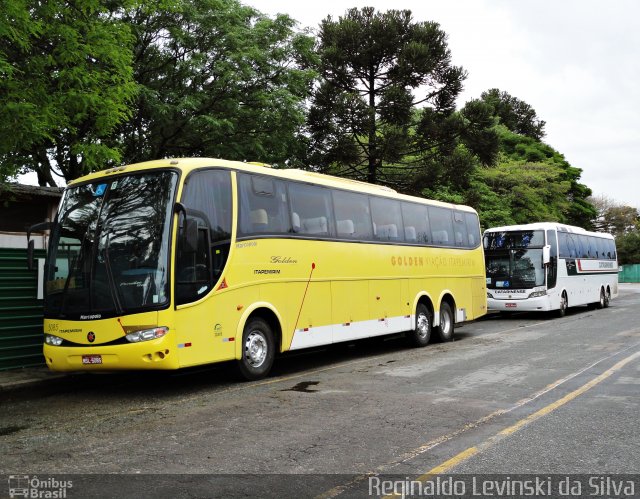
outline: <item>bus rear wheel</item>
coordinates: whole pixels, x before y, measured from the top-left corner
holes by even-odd
[[[416,322],[415,329],[407,333],[407,339],[412,346],[419,347],[424,347],[429,343],[432,327],[432,315],[428,307],[424,303],[419,303],[416,310]]]
[[[453,341],[454,333],[454,327],[455,321],[452,309],[448,302],[442,302],[440,309],[440,324],[437,328],[438,337],[440,341],[445,342]]]
[[[273,333],[268,323],[261,318],[256,317],[249,320],[245,326],[243,334],[242,345],[242,356],[238,362],[238,366],[240,373],[245,379],[250,381],[260,379],[266,376],[272,367],[275,356],[275,343],[273,337]]]
[[[604,308],[608,308],[610,304],[611,295],[609,290],[608,289],[605,293]]]

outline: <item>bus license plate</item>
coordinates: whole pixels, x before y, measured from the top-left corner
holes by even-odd
[[[102,364],[102,356],[100,355],[83,355],[82,358],[82,364]]]
[[[504,305],[508,308],[517,308],[517,304],[515,303],[507,303]]]

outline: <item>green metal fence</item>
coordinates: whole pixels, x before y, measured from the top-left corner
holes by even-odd
[[[36,268],[30,272],[27,268],[27,249],[12,249],[0,248],[0,370],[41,365],[45,363],[42,352],[43,334],[43,301],[37,299],[38,291],[38,273]],[[33,253],[35,258],[44,258],[45,250],[37,250]]]
[[[631,265],[621,265],[619,275],[619,282],[624,283],[640,283],[640,264],[633,264]]]

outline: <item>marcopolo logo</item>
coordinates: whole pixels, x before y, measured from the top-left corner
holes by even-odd
[[[74,486],[71,480],[60,480],[52,477],[48,477],[43,479],[37,476],[21,475],[9,475],[9,498],[16,498],[51,499],[64,499],[69,497],[66,492]]]

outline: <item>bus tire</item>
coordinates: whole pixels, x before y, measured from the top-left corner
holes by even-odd
[[[416,310],[416,323],[415,328],[407,333],[407,338],[410,344],[415,347],[424,347],[429,343],[431,335],[433,319],[429,308],[423,303],[418,303]]]
[[[609,290],[606,290],[605,293],[604,308],[608,308],[610,304],[611,295]]]
[[[601,309],[605,308],[605,301],[606,301],[604,288],[601,288],[600,293],[599,301],[595,304],[597,309]]]
[[[448,302],[442,302],[440,308],[440,323],[437,328],[438,339],[442,342],[446,342],[453,341],[454,335],[455,320],[451,306]]]
[[[238,368],[243,378],[250,381],[260,379],[266,376],[272,367],[275,356],[275,342],[271,328],[265,320],[259,317],[254,317],[249,320],[245,326],[242,339],[242,355],[238,363]]]
[[[560,318],[565,317],[568,306],[568,304],[566,292],[562,292],[560,302],[560,307],[556,312],[556,317]]]

